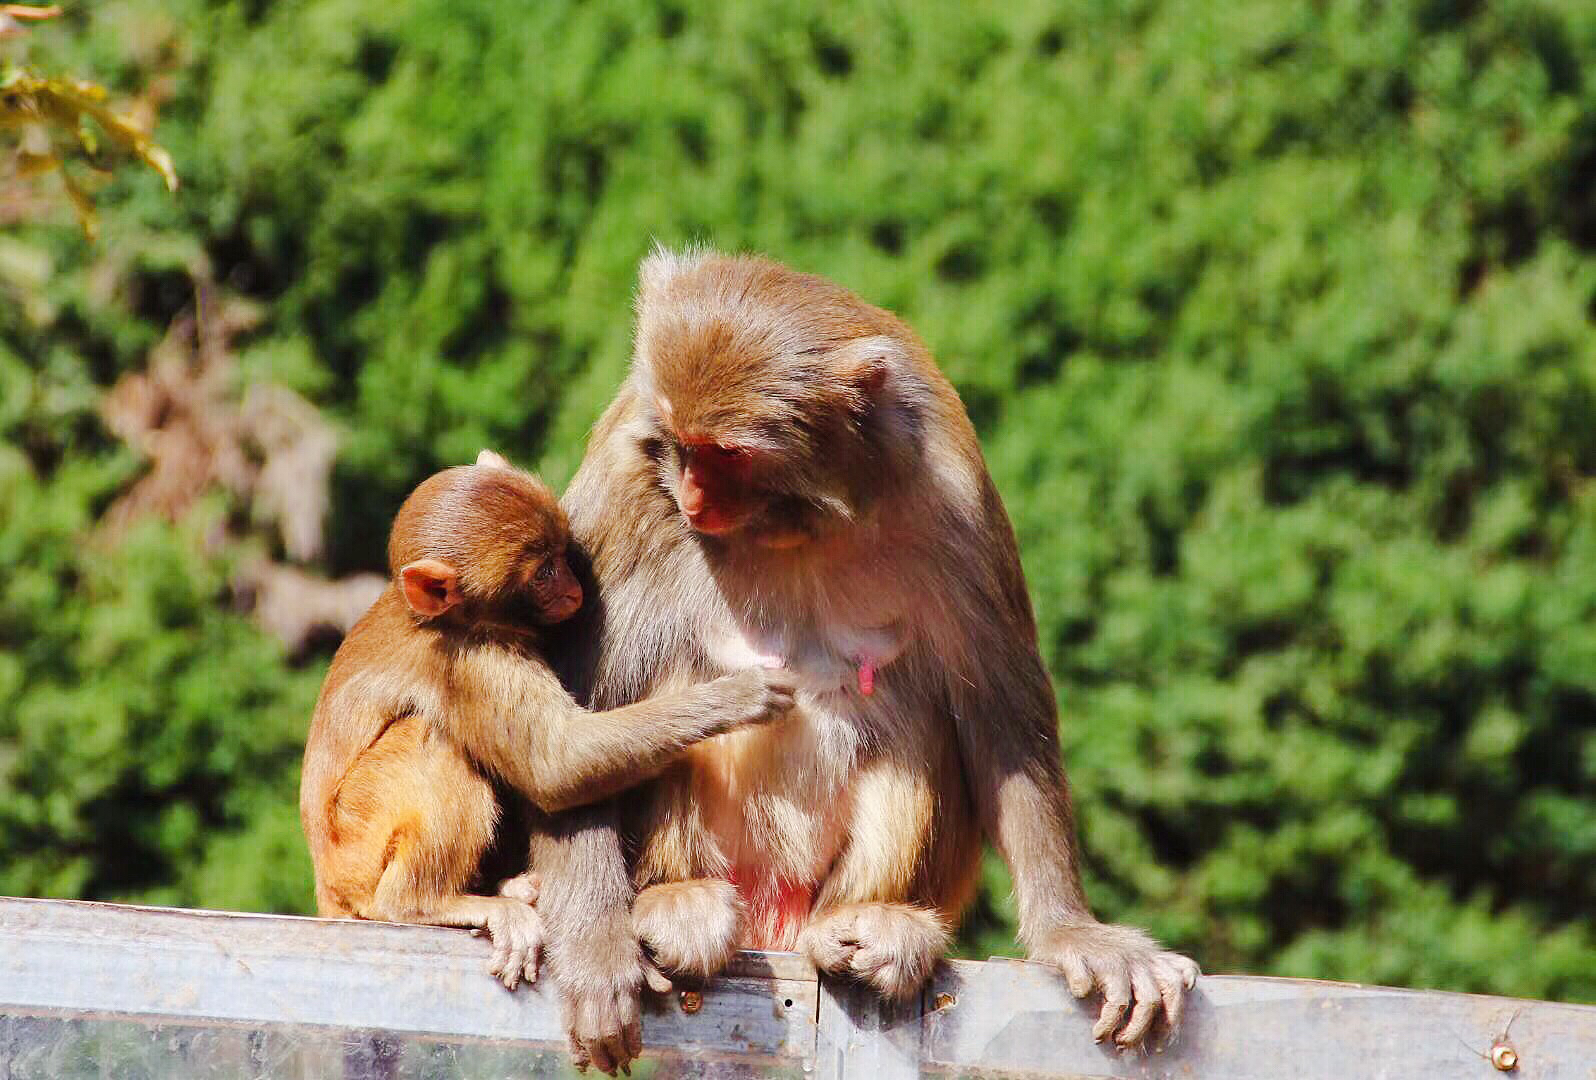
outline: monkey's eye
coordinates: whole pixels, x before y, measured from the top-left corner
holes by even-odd
[[[539,567],[535,573],[535,580],[542,582],[546,582],[550,580],[555,576],[556,568],[554,560],[550,559],[543,562]]]

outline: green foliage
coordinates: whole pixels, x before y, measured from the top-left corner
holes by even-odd
[[[153,527],[140,528],[111,551],[86,540],[92,507],[127,473],[125,461],[72,458],[42,482],[22,454],[9,447],[0,452],[0,547],[0,638],[8,647],[0,657],[0,841],[0,890],[8,894],[107,897],[153,902],[296,908],[303,904],[310,875],[293,797],[305,719],[315,698],[317,673],[288,670],[279,648],[225,608],[224,579],[213,562],[197,558],[189,536]]]
[[[1144,923],[1215,970],[1256,970],[1596,1001],[1596,494],[1596,8],[1583,0],[1027,4],[561,3],[129,0],[97,9],[57,44],[133,85],[149,55],[123,59],[128,26],[166,25],[188,54],[160,132],[188,185],[174,201],[152,177],[127,175],[103,196],[105,254],[38,227],[0,238],[0,286],[29,301],[0,309],[0,433],[9,444],[0,530],[0,841],[6,890],[289,907],[307,902],[293,821],[293,753],[320,670],[289,668],[224,602],[223,574],[186,531],[150,528],[113,553],[84,544],[90,522],[129,470],[91,414],[95,394],[142,358],[188,297],[193,267],[270,306],[239,367],[306,392],[348,428],[336,483],[331,570],[379,567],[385,518],[421,474],[492,444],[565,480],[626,362],[634,265],[652,239],[753,248],[839,280],[910,319],[961,387],[1016,523],[1060,700],[1095,901],[1103,914]],[[995,859],[967,948],[1008,948],[1006,881]]]

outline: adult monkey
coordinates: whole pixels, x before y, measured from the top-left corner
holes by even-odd
[[[639,934],[668,969],[710,970],[736,945],[740,901],[744,946],[803,949],[826,971],[862,978],[889,997],[907,997],[923,983],[975,888],[983,826],[1012,868],[1022,939],[1033,958],[1058,967],[1078,997],[1100,990],[1106,998],[1093,1036],[1136,1045],[1162,1012],[1175,1027],[1198,967],[1135,929],[1098,923],[1083,897],[1071,806],[1058,757],[1056,701],[1041,657],[1012,529],[957,393],[906,324],[832,283],[757,257],[656,251],[641,264],[634,362],[628,379],[594,431],[585,460],[564,498],[574,535],[589,556],[603,623],[570,636],[589,652],[572,658],[567,673],[598,709],[757,663],[789,666],[799,677],[798,708],[777,724],[704,742],[625,804],[638,896],[633,915]],[[596,872],[603,844],[588,844]]]

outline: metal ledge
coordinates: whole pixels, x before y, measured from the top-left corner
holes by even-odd
[[[0,1080],[78,1075],[326,1077],[473,1076],[564,1073],[564,1033],[552,989],[542,985],[510,994],[483,973],[489,945],[463,931],[352,921],[0,898]],[[1499,1077],[1492,1045],[1510,1046],[1515,1077],[1596,1079],[1596,1007],[1299,980],[1209,976],[1201,980],[1176,1039],[1133,1053],[1093,1044],[1089,1035],[1095,1008],[1073,999],[1052,972],[1020,961],[948,962],[940,967],[919,1003],[884,1007],[856,987],[818,979],[808,963],[792,953],[743,953],[688,1006],[679,994],[646,1001],[645,1038],[658,1075],[789,1075],[884,1080],[933,1073],[1060,1077],[1331,1078]]]

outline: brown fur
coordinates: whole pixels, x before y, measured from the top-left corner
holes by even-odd
[[[389,547],[394,580],[337,651],[307,736],[300,809],[315,868],[318,907],[322,914],[484,928],[495,938],[492,970],[509,986],[535,974],[543,929],[528,899],[537,891],[525,877],[493,897],[466,894],[499,821],[496,782],[518,793],[545,815],[604,798],[655,773],[700,739],[780,715],[792,702],[782,674],[748,671],[610,712],[588,713],[576,705],[543,658],[551,624],[580,602],[580,590],[565,563],[567,523],[552,494],[534,478],[485,453],[478,465],[444,471],[421,485],[397,514]],[[618,918],[589,917],[582,949],[572,950],[558,932],[551,943],[551,967],[568,1001],[574,1039],[583,1054],[608,1067],[628,1061],[638,1050],[637,994],[646,971],[624,909]],[[557,907],[583,885],[549,881]],[[544,834],[559,835],[558,819],[544,819]]]
[[[1072,813],[1059,762],[1055,698],[1042,660],[1012,530],[957,393],[903,322],[832,283],[759,258],[657,252],[642,264],[633,372],[594,432],[586,458],[564,500],[603,600],[587,617],[604,623],[573,638],[572,680],[602,708],[751,662],[784,662],[799,678],[799,707],[780,723],[703,743],[628,802],[645,936],[671,955],[722,956],[695,926],[661,926],[652,890],[686,881],[736,881],[747,913],[745,944],[803,948],[826,970],[855,975],[895,998],[917,990],[973,893],[984,829],[1010,864],[1019,905],[1020,935],[1034,957],[1060,967],[1077,993],[1105,992],[1099,1039],[1118,1029],[1121,1043],[1139,1042],[1162,1010],[1176,1023],[1196,965],[1156,947],[1141,931],[1096,923],[1081,890]]]

